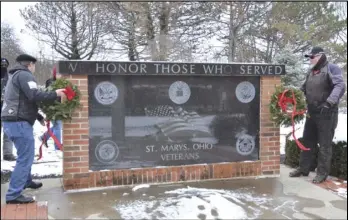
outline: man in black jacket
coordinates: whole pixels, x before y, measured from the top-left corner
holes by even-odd
[[[310,53],[305,56],[310,59],[312,67],[308,73],[305,81],[301,89],[305,93],[307,104],[309,117],[306,119],[303,136],[305,146],[311,150],[307,151],[302,151],[300,157],[300,165],[298,169],[290,173],[290,177],[308,176],[311,165],[316,157],[315,153],[317,152],[315,148],[319,145],[317,172],[316,176],[313,180],[314,183],[320,183],[325,181],[330,172],[332,153],[332,143],[337,125],[338,121],[338,106],[341,99],[345,92],[346,88],[341,69],[336,65],[328,62],[324,50],[320,47],[313,47]]]
[[[3,135],[2,145],[3,155],[3,159],[7,161],[14,161],[17,159],[16,158],[13,154],[13,144],[8,138],[5,132]],[[8,80],[8,74],[7,69],[9,65],[9,63],[7,59],[5,58],[1,58],[1,109],[3,105],[3,97],[6,84]],[[0,128],[2,128],[2,124],[1,123]]]
[[[3,123],[4,132],[8,135],[9,139],[13,142],[17,150],[17,156],[16,165],[11,175],[11,177],[8,191],[6,195],[6,202],[14,204],[34,202],[34,198],[23,196],[22,193],[23,189],[28,188],[37,189],[42,187],[42,183],[37,183],[32,181],[31,172],[31,167],[34,160],[35,150],[35,142],[33,132],[33,126],[35,121],[38,117],[38,107],[37,102],[46,101],[51,101],[56,100],[57,97],[65,97],[64,89],[60,89],[52,92],[45,92],[38,90],[37,82],[34,76],[36,59],[29,55],[24,54],[17,57],[16,61],[17,63],[9,72],[9,79],[5,89],[4,102],[1,114],[1,119]]]

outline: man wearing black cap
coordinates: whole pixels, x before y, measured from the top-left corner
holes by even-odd
[[[5,132],[3,135],[2,145],[3,155],[3,159],[9,161],[14,161],[17,159],[16,158],[13,154],[13,144],[8,138]],[[7,67],[8,69],[9,64],[8,60],[5,58],[1,58],[1,109],[3,104],[3,99],[4,91],[8,78]],[[2,124],[0,122],[0,128],[2,128]]]
[[[320,183],[325,181],[330,172],[332,153],[332,143],[337,125],[338,121],[338,105],[345,92],[346,88],[341,69],[336,65],[328,62],[324,50],[320,47],[313,47],[310,53],[304,56],[310,59],[311,68],[301,89],[304,93],[306,98],[309,117],[306,118],[303,135],[304,145],[311,150],[307,151],[302,151],[300,155],[300,165],[298,169],[290,173],[290,177],[308,176],[311,164],[314,160],[316,156],[314,152],[319,143],[318,163],[317,168],[317,174],[313,181],[315,183]]]
[[[24,54],[17,57],[17,63],[9,72],[9,79],[5,89],[4,102],[1,114],[1,119],[3,123],[4,131],[13,142],[17,150],[17,156],[16,165],[11,175],[9,189],[6,195],[6,202],[14,204],[35,202],[33,198],[24,196],[21,194],[24,188],[28,188],[37,189],[42,187],[42,183],[37,183],[32,181],[31,172],[31,167],[34,160],[35,150],[35,142],[33,134],[33,126],[36,119],[43,122],[43,117],[38,115],[38,108],[37,103],[44,101],[54,101],[58,97],[65,97],[64,89],[60,89],[52,92],[45,92],[38,90],[36,80],[34,76],[36,59],[29,55]]]

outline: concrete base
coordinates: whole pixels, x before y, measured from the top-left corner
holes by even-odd
[[[218,201],[205,202],[208,193],[215,194],[219,194],[223,197],[229,193],[235,195],[226,201],[235,207],[240,206],[239,211],[245,211],[247,218],[256,213],[258,219],[346,219],[347,213],[347,200],[333,193],[313,184],[307,180],[312,177],[289,178],[288,173],[292,170],[282,165],[280,177],[276,178],[242,179],[238,180],[214,181],[154,186],[146,187],[134,191],[129,187],[124,187],[72,193],[64,193],[62,187],[61,179],[49,179],[43,181],[44,187],[39,190],[26,190],[27,194],[35,195],[38,201],[48,201],[48,210],[50,219],[119,219],[122,217],[125,219],[142,219],[141,216],[153,216],[165,218],[163,213],[174,207],[174,211],[180,201],[178,199],[188,199],[193,201],[196,197],[205,204],[219,208],[224,205]],[[168,194],[169,191],[181,189],[184,191],[188,189],[187,186],[194,187],[193,192],[184,192],[179,195]],[[1,186],[1,203],[3,204],[8,185],[7,183]],[[199,205],[197,211],[200,212],[207,211],[207,206]],[[231,216],[237,217],[238,213],[231,210]],[[197,219],[204,219],[204,214],[198,214]],[[174,202],[166,206],[164,203],[169,200]],[[163,205],[162,214],[157,207]],[[221,209],[221,213],[230,210],[227,206],[227,210]],[[142,212],[141,205],[147,206]],[[221,220],[227,218],[220,215]]]

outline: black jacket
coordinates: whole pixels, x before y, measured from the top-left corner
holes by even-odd
[[[340,101],[346,90],[346,88],[341,69],[337,65],[329,63],[326,63],[320,70],[319,74],[313,74],[311,70],[307,75],[306,79],[301,89],[304,92],[308,106],[308,111],[311,113],[319,113],[320,111],[319,106],[327,101],[333,108],[334,106],[333,110],[338,111],[338,106]]]
[[[33,74],[25,66],[17,65],[9,71],[9,77],[8,82],[5,89],[4,100],[4,106],[1,113],[1,121],[26,121],[33,125],[36,119],[39,119],[38,110],[38,103],[44,101],[52,101],[56,99],[57,95],[55,91],[50,92],[46,92],[38,90],[36,80]]]

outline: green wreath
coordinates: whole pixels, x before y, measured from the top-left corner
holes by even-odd
[[[68,91],[72,93],[73,94],[67,94],[66,92],[68,100],[61,102],[57,100],[53,102],[41,102],[39,106],[40,108],[46,116],[46,120],[51,120],[55,121],[58,120],[67,121],[71,121],[72,117],[72,115],[75,111],[76,110],[81,107],[80,98],[81,93],[80,92],[77,86],[72,84],[70,81],[64,78],[60,78],[56,80],[49,86],[49,87],[44,90],[49,91],[54,91],[58,89],[66,88]]]
[[[287,106],[287,108],[290,112],[284,112],[279,104],[279,101],[281,96],[286,89],[289,92],[285,93],[284,97],[288,99],[293,99],[292,92],[293,91],[295,97],[296,103],[296,111],[298,112],[302,112],[306,110],[306,104],[303,92],[301,90],[293,88],[286,88],[282,86],[276,86],[275,91],[272,95],[271,97],[271,101],[269,107],[270,112],[271,116],[271,120],[278,126],[283,126],[287,127],[292,126],[292,118],[291,113],[293,111],[293,105],[291,104]],[[303,114],[299,114],[294,117],[294,122],[297,123],[301,122],[305,117],[305,115]]]

